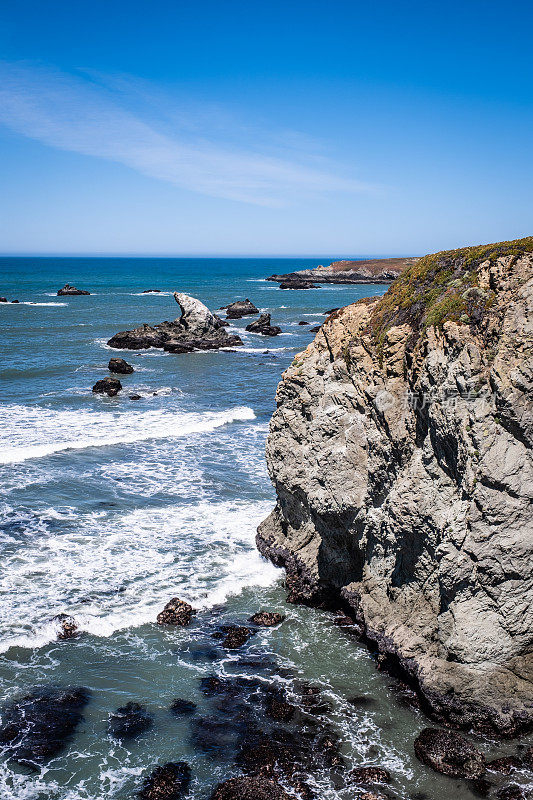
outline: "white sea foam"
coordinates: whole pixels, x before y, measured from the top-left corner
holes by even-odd
[[[151,622],[171,596],[179,595],[201,609],[220,603],[249,585],[268,586],[275,580],[278,571],[261,559],[254,546],[255,528],[271,508],[270,501],[238,501],[216,502],[203,501],[160,508],[142,508],[126,513],[102,512],[76,515],[74,520],[65,512],[54,525],[49,523],[50,513],[24,523],[28,532],[23,545],[18,536],[9,547],[10,529],[3,536],[2,572],[0,579],[2,652],[12,646],[38,647],[57,638],[57,624],[51,620],[54,615],[65,612],[74,615],[81,629],[97,636],[108,637],[117,631]],[[174,479],[180,481],[179,470]]]
[[[129,409],[125,411],[63,410],[15,405],[7,405],[0,408],[0,464],[8,464],[46,456],[63,451],[132,443],[153,439],[185,436],[196,433],[206,433],[233,421],[254,419],[255,415],[251,408],[241,406],[218,412],[190,413],[160,409],[152,410]]]
[[[65,302],[43,302],[25,301],[21,301],[15,305],[38,306],[48,306],[46,307],[55,306],[66,306],[69,304]]]

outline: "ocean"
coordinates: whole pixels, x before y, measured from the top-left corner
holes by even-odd
[[[313,338],[310,328],[324,320],[325,311],[386,290],[385,286],[327,286],[305,291],[282,291],[264,276],[328,263],[330,259],[0,258],[0,294],[19,304],[0,304],[1,339],[0,454],[0,705],[43,686],[85,686],[92,692],[83,720],[63,751],[35,772],[0,757],[0,795],[2,799],[117,800],[132,798],[155,765],[185,759],[192,768],[191,798],[206,799],[217,782],[242,772],[235,760],[243,730],[200,681],[211,676],[237,676],[262,685],[280,687],[296,701],[303,686],[320,688],[330,733],[335,736],[346,767],[373,765],[387,768],[393,775],[390,791],[398,798],[473,797],[465,784],[430,773],[416,761],[411,742],[428,721],[411,706],[394,681],[376,670],[374,656],[351,635],[332,624],[333,614],[284,604],[283,574],[258,556],[254,544],[256,526],[272,509],[276,497],[265,469],[264,446],[280,374]],[[274,338],[243,332],[251,317],[234,321],[228,330],[240,333],[245,345],[235,350],[172,355],[159,350],[117,352],[105,344],[116,331],[175,318],[180,313],[171,293],[177,290],[199,298],[214,311],[234,300],[248,298],[284,332]],[[281,627],[260,630],[242,648],[228,652],[214,636],[222,624],[245,624],[250,615],[263,608],[287,615]],[[154,720],[150,729],[127,741],[118,741],[108,733],[108,715],[131,700],[143,704]],[[349,800],[355,793],[331,767],[318,764],[307,780],[322,800]],[[108,374],[107,361],[120,355],[135,367],[133,375],[119,376],[125,389],[114,399],[92,394],[91,385]],[[198,609],[189,628],[175,629],[155,625],[156,614],[176,595]],[[78,638],[58,642],[54,615],[73,614],[82,632]],[[197,704],[193,716],[175,716],[169,709],[177,697]],[[90,291],[90,296],[56,297],[65,282]],[[142,294],[155,287],[160,294]]]

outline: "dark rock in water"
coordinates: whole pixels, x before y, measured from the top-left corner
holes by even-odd
[[[244,316],[258,314],[260,310],[248,299],[241,301],[237,301],[222,308],[226,309],[226,315],[227,319],[238,319]]]
[[[525,800],[530,796],[529,792],[526,794],[523,788],[516,784],[510,784],[501,788],[497,791],[496,796],[499,800]]]
[[[306,326],[310,324],[308,321],[299,321],[298,324],[300,326]]]
[[[0,297],[0,303],[6,303],[8,302],[6,297]]]
[[[212,758],[227,757],[233,752],[238,731],[236,727],[239,721],[234,715],[231,720],[217,715],[209,715],[192,719],[191,724],[191,745]]]
[[[277,782],[260,776],[252,776],[254,777],[242,776],[244,777],[233,778],[222,783],[217,786],[211,795],[210,800],[291,800],[291,798]]]
[[[191,779],[191,770],[189,766],[186,762],[181,761],[179,762],[170,762],[162,766],[156,767],[149,776],[145,779],[143,787],[138,795],[141,800],[177,800],[183,796],[188,790]]]
[[[152,347],[161,348],[170,353],[186,353],[195,350],[205,350],[242,345],[242,341],[239,336],[227,333],[221,320],[215,315],[200,301],[182,293],[174,293],[174,298],[182,310],[180,318],[171,322],[167,321],[154,326],[145,324],[133,330],[122,331],[114,335],[108,342],[108,346],[120,349],[147,349]]]
[[[200,685],[202,691],[206,696],[211,697],[224,693],[231,684],[230,680],[226,678],[221,678],[217,676],[207,676],[209,677],[201,678]]]
[[[322,714],[327,712],[330,708],[327,702],[322,699],[320,688],[308,685],[302,685],[299,690],[299,696],[300,702],[303,708],[317,714]]]
[[[377,703],[375,699],[367,696],[359,695],[360,696],[355,696],[347,699],[347,702],[354,706],[359,707],[368,707],[373,706]]]
[[[178,626],[185,626],[189,624],[194,610],[188,603],[177,598],[172,598],[166,605],[162,612],[157,615],[157,623]]]
[[[294,716],[296,712],[296,707],[285,701],[272,696],[266,706],[267,715],[273,720],[286,722],[291,720]]]
[[[522,766],[521,760],[515,756],[508,756],[495,759],[486,763],[487,770],[504,774],[510,774],[513,770],[518,769]]]
[[[436,771],[449,776],[458,778],[473,779],[480,777],[485,771],[485,759],[481,752],[459,734],[445,730],[426,728],[419,735],[414,743],[414,750],[418,759]]]
[[[324,312],[325,315],[328,316],[340,310],[340,307],[336,307],[334,308]]]
[[[110,716],[108,729],[110,734],[115,738],[120,740],[133,738],[137,736],[151,728],[153,724],[153,716],[147,711],[145,707],[136,702],[129,702],[124,706],[119,708]]]
[[[57,638],[60,640],[65,640],[73,638],[79,635],[79,631],[78,624],[74,617],[66,614],[59,614],[54,617],[54,621],[58,623],[58,631]]]
[[[321,326],[319,325],[317,326],[312,327],[314,328],[310,328],[310,332],[316,333],[320,331],[321,330]]]
[[[127,363],[124,359],[120,358],[111,358],[108,364],[108,369],[112,372],[122,374],[132,374],[134,370],[133,366]]]
[[[350,770],[348,777],[350,781],[363,784],[386,783],[387,784],[391,782],[391,776],[389,770],[379,767],[369,766],[367,767],[360,767]]]
[[[245,331],[257,333],[268,336],[274,336],[281,333],[281,328],[277,326],[273,326],[270,324],[271,320],[271,315],[266,313],[260,315],[259,319],[246,326]]]
[[[279,289],[306,289],[317,288],[315,283],[304,279],[295,278],[283,281],[279,285]]]
[[[524,762],[526,766],[533,770],[533,746],[529,746],[526,750],[525,754],[524,755]]]
[[[137,394],[132,394],[134,395],[130,395],[129,398],[131,400],[140,400],[141,398],[141,396]]]
[[[80,687],[43,687],[2,708],[2,725],[0,729],[0,744],[6,748],[6,755],[19,764],[34,767],[57,755],[75,731],[82,718],[82,710],[89,700],[90,694],[88,689]]]
[[[90,295],[90,292],[85,290],[80,290],[75,287],[70,285],[67,283],[64,287],[57,292],[57,296],[67,296],[86,295]]]
[[[469,782],[469,785],[473,794],[478,797],[487,797],[489,794],[493,786],[493,784],[484,777],[481,777]]]
[[[142,294],[149,293],[161,293],[161,290],[159,289],[150,289],[148,290],[143,290]]]
[[[225,319],[222,318],[216,314],[214,314],[215,319],[221,327],[229,327],[230,323]]]
[[[348,616],[341,616],[343,617],[338,617],[333,620],[333,624],[340,627],[357,627],[356,621],[352,618]]]
[[[107,377],[96,382],[92,389],[92,393],[106,394],[110,397],[116,396],[122,388],[120,380],[116,378]]]
[[[221,626],[220,631],[214,634],[214,638],[221,638],[224,636],[222,643],[223,646],[229,649],[237,649],[247,642],[250,637],[254,634],[254,631],[247,627],[243,626]]]
[[[195,703],[181,698],[176,698],[170,707],[170,711],[177,716],[188,716],[193,715],[197,707]]]
[[[280,624],[285,620],[285,616],[276,612],[261,611],[248,618],[250,622],[261,627],[272,627]]]
[[[20,301],[16,299],[14,300],[12,300],[11,303],[14,304],[19,304]]]

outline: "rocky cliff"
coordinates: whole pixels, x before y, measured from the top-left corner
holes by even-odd
[[[267,446],[267,461],[278,499],[276,508],[258,530],[259,551],[286,569],[290,601],[326,606],[343,604],[357,620],[365,637],[379,653],[379,659],[402,671],[415,685],[428,714],[458,727],[511,736],[533,725],[533,467],[531,449],[533,431],[533,239],[427,255],[409,267],[382,298],[367,298],[330,315],[306,351],[298,355],[281,379]]]
[[[272,275],[266,280],[281,282],[303,280],[320,283],[361,284],[369,283],[373,284],[390,283],[400,276],[405,270],[417,262],[419,258],[387,258],[383,259],[360,260],[356,261],[349,260],[335,261],[325,267],[321,266],[311,269],[306,269],[282,275]]]

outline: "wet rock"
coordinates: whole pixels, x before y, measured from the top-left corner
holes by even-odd
[[[8,302],[6,297],[0,297],[0,303],[6,303]]]
[[[234,716],[230,721],[226,718],[213,715],[209,715],[192,719],[191,724],[191,745],[212,758],[228,757],[233,752],[239,730],[239,720]]]
[[[310,332],[316,333],[320,331],[321,330],[321,326],[319,325],[317,326],[312,327],[314,328],[310,328]]]
[[[316,284],[310,281],[302,279],[296,278],[283,281],[279,284],[279,289],[292,289],[296,290],[316,288]]]
[[[241,301],[237,301],[222,308],[226,309],[226,315],[227,319],[238,319],[244,316],[258,314],[260,310],[248,299]]]
[[[67,614],[59,614],[54,617],[54,622],[57,622],[58,630],[57,638],[60,640],[67,640],[75,637],[79,635],[79,629],[78,624],[74,617]]]
[[[301,705],[304,709],[316,714],[322,714],[327,713],[330,709],[329,704],[322,699],[320,688],[308,685],[304,685],[299,688],[299,697]]]
[[[335,307],[335,308],[328,310],[323,313],[327,316],[328,316],[340,310],[340,308],[339,307]]]
[[[134,738],[152,727],[153,723],[153,716],[139,703],[130,701],[124,706],[119,708],[110,716],[108,728],[110,734],[115,738],[120,740]]]
[[[280,624],[285,620],[285,616],[276,612],[260,611],[250,617],[249,621],[254,624],[261,627],[272,627]]]
[[[298,324],[300,326],[306,326],[310,324],[308,321],[299,321]]]
[[[274,720],[286,722],[291,720],[294,716],[296,712],[296,707],[282,699],[276,697],[272,697],[267,702],[266,707],[267,715]]]
[[[159,289],[149,289],[147,290],[143,290],[142,294],[151,293],[161,293],[161,290]]]
[[[264,313],[260,315],[259,319],[246,326],[245,331],[252,332],[267,336],[274,336],[281,333],[281,327],[271,325],[271,315],[267,313]]]
[[[145,779],[143,787],[139,793],[140,800],[177,800],[183,796],[188,790],[191,779],[191,770],[189,766],[186,762],[181,761],[179,762],[170,762],[162,766],[156,767],[150,775]]]
[[[481,777],[469,782],[470,787],[473,794],[478,797],[487,797],[489,793],[493,786],[493,784],[484,777]]]
[[[130,395],[129,398],[130,400],[134,400],[134,401],[142,399],[141,398],[141,396],[137,394],[132,394],[134,395]]]
[[[500,800],[526,800],[526,798],[530,796],[528,792],[527,796],[523,788],[516,784],[510,784],[499,789],[496,793],[496,797]]]
[[[10,302],[13,304],[19,304],[20,301],[17,299],[13,300]]]
[[[350,782],[365,784],[383,783],[387,784],[391,782],[391,776],[389,771],[381,767],[370,766],[366,767],[359,767],[351,770],[348,776]]]
[[[59,754],[75,731],[82,718],[82,710],[89,700],[90,694],[88,689],[81,687],[43,687],[15,701],[8,704],[2,709],[2,725],[0,729],[0,745],[4,746],[8,757],[20,764],[34,767]]]
[[[185,626],[189,624],[194,610],[188,603],[177,598],[172,598],[166,605],[162,612],[157,615],[157,623],[176,626]]]
[[[116,396],[123,386],[118,378],[107,377],[96,382],[92,388],[92,393],[106,394],[110,397]]]
[[[77,289],[76,287],[72,286],[67,283],[64,287],[57,292],[57,296],[67,296],[86,295],[90,295],[89,291]]]
[[[120,358],[111,358],[108,364],[108,369],[112,372],[122,374],[132,374],[134,370],[133,366],[127,363],[124,359]]]
[[[291,798],[279,784],[272,780],[258,776],[251,777],[247,776],[234,778],[221,783],[216,787],[211,795],[210,800],[291,800]]]
[[[170,711],[176,716],[189,716],[193,714],[198,706],[193,702],[180,698],[175,699],[170,707]]]
[[[526,766],[533,770],[533,746],[531,746],[526,749],[524,756],[524,762]]]
[[[253,629],[243,626],[238,626],[231,625],[227,626],[221,626],[219,631],[212,635],[216,638],[223,638],[222,645],[228,649],[236,649],[245,644],[254,633]]]
[[[426,728],[419,735],[414,743],[415,753],[418,759],[436,771],[449,776],[468,779],[477,779],[485,772],[485,760],[481,752],[459,734],[445,730]]]
[[[494,772],[498,772],[502,774],[509,774],[514,770],[519,769],[522,765],[521,760],[515,756],[505,756],[489,761],[486,765],[487,769]]]
[[[171,322],[166,321],[154,326],[144,324],[132,330],[122,331],[114,335],[107,343],[110,347],[121,349],[134,349],[163,348],[166,352],[178,354],[190,352],[194,350],[205,350],[242,345],[242,341],[239,336],[227,334],[220,319],[210,312],[208,308],[197,299],[176,291],[174,298],[181,310],[181,317]]]

